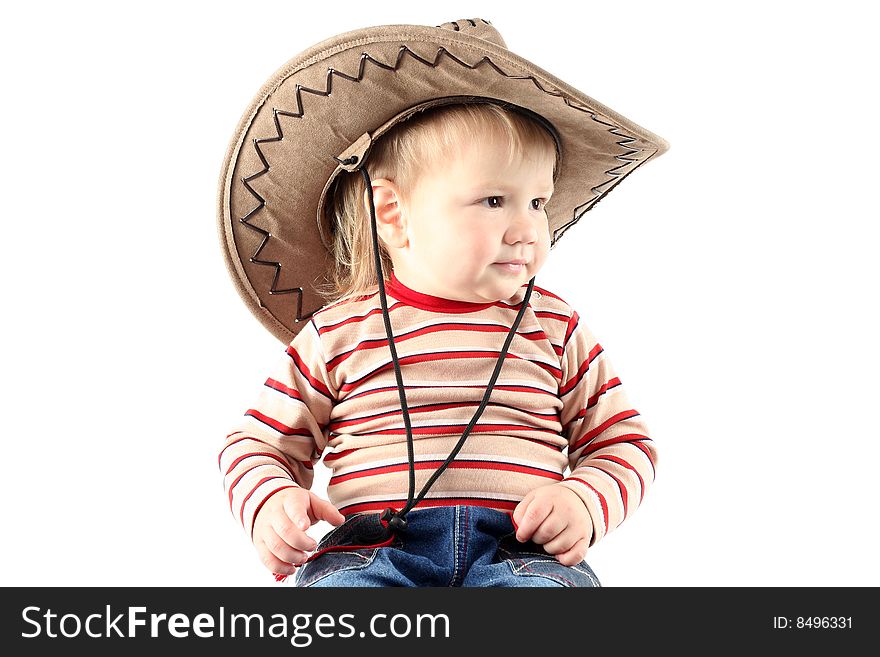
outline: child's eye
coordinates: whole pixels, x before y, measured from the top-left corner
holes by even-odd
[[[493,196],[482,199],[481,203],[489,202],[489,207],[493,209],[500,207],[500,201],[505,197],[497,196]],[[538,198],[532,200],[533,208],[535,210],[542,210],[546,203],[546,199]],[[494,204],[493,202],[498,202],[499,205]],[[537,202],[537,206],[534,206],[535,202]]]

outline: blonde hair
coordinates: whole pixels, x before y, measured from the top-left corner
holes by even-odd
[[[415,187],[419,176],[425,171],[454,156],[459,144],[487,140],[508,144],[508,164],[528,156],[541,156],[554,161],[553,178],[555,182],[560,158],[553,135],[535,120],[518,111],[506,109],[494,103],[479,102],[435,107],[417,113],[393,127],[373,144],[365,165],[371,179],[387,178],[394,181],[405,200]],[[327,285],[316,285],[316,291],[330,303],[352,296],[371,294],[378,284],[372,240],[371,216],[364,202],[366,186],[361,173],[341,172],[328,193],[327,208],[333,230],[333,254],[336,262]],[[393,268],[391,259],[380,237],[379,246],[383,278],[387,281]]]

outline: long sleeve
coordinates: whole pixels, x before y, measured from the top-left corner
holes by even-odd
[[[610,531],[618,526],[636,510],[654,479],[657,459],[655,446],[648,434],[647,426],[638,412],[632,406],[604,350],[576,312],[572,312],[567,328],[561,362],[562,372],[560,394],[563,404],[561,419],[564,434],[567,438],[570,474],[561,482],[579,495],[585,504],[593,522],[594,531],[590,546],[594,544]]]
[[[227,436],[218,460],[230,509],[248,534],[252,535],[254,519],[265,501],[278,491],[294,486],[309,488],[313,480],[313,468],[327,444],[326,430],[336,394],[328,374],[319,334],[314,322],[310,321],[294,338],[258,393],[254,402]]]

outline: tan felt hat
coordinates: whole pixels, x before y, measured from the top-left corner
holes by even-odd
[[[358,170],[368,158],[371,144],[393,126],[418,111],[436,105],[465,102],[495,102],[529,114],[554,134],[561,157],[553,196],[546,206],[552,247],[570,227],[629,174],[670,147],[666,141],[509,50],[497,29],[484,19],[464,19],[437,26],[391,25],[360,29],[333,36],[305,50],[278,69],[256,94],[239,122],[227,150],[222,169],[218,199],[219,234],[227,267],[240,295],[264,326],[281,341],[288,344],[310,317],[326,303],[312,285],[325,283],[333,267],[331,223],[325,212],[328,191],[339,174]]]

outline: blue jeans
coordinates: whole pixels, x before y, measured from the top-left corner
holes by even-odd
[[[521,543],[517,541],[510,514],[477,506],[447,506],[412,509],[406,516],[408,526],[404,532],[398,532],[390,546],[325,552],[297,569],[294,584],[303,587],[551,587],[596,587],[601,585],[586,561],[566,567],[533,542]],[[375,521],[375,514],[353,515],[325,536],[318,545],[317,551],[333,546],[362,544],[358,539],[358,526]]]

